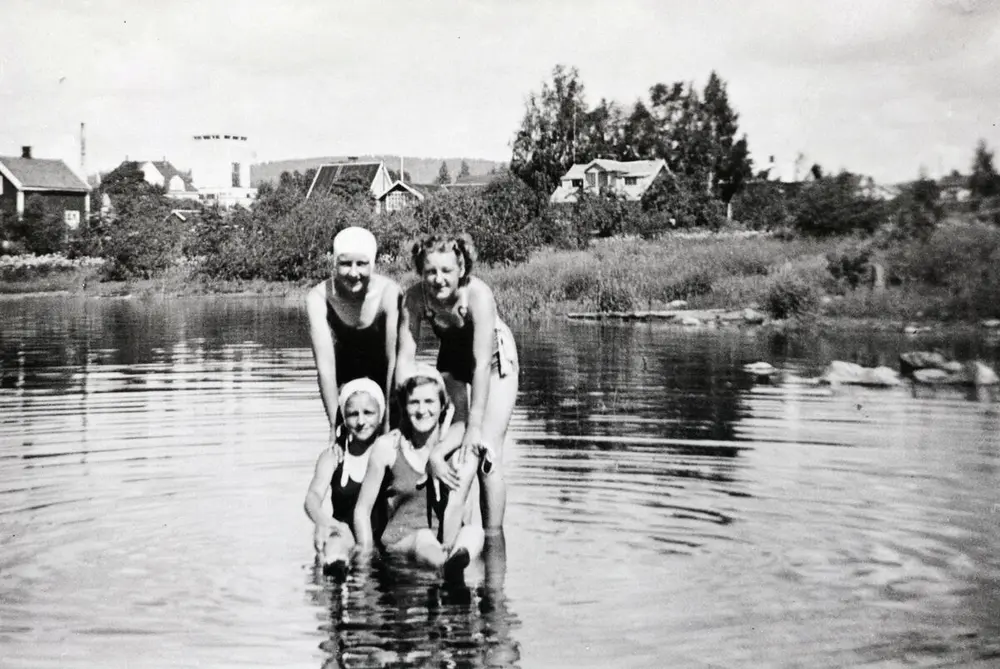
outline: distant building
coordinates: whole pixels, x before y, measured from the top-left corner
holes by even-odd
[[[955,202],[962,202],[966,201],[971,197],[972,193],[970,186],[970,177],[954,171],[949,175],[945,176],[938,180],[938,186],[940,190],[941,199],[946,201]]]
[[[88,216],[90,209],[90,188],[85,180],[72,171],[61,159],[39,159],[32,157],[30,146],[24,146],[21,157],[0,157],[0,211],[5,215],[20,218],[24,213],[26,196],[40,196],[50,208],[63,212],[63,219],[70,228],[75,229]]]
[[[235,134],[204,134],[193,136],[191,147],[191,177],[193,187],[197,189],[199,200],[206,204],[217,204],[224,207],[230,207],[235,205],[248,206],[257,198],[257,188],[250,188],[250,166],[255,157],[246,136]]]
[[[408,184],[402,181],[397,181],[376,198],[376,211],[383,213],[398,211],[406,207],[417,204],[433,194],[449,190],[450,186],[423,184]]]
[[[352,178],[356,178],[368,187],[372,197],[377,199],[389,189],[394,183],[383,161],[373,162],[359,162],[355,160],[350,161],[321,165],[317,170],[306,196],[308,198],[314,195],[326,195],[332,192],[337,182]]]
[[[580,193],[598,194],[604,192],[613,192],[631,201],[639,200],[659,175],[669,174],[669,169],[663,159],[630,161],[619,161],[604,159],[596,159],[588,163],[573,165],[561,179],[559,186],[549,198],[552,203],[574,203]]]
[[[139,169],[143,172],[145,180],[151,184],[163,187],[167,196],[176,199],[199,199],[198,189],[194,186],[192,177],[190,172],[185,173],[180,171],[169,161],[163,160],[161,161],[147,161],[138,163]]]
[[[469,175],[457,177],[453,183],[447,185],[448,190],[459,190],[467,188],[484,188],[494,181],[502,176],[502,173],[496,173],[481,175]]]

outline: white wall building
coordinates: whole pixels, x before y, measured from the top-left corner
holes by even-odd
[[[209,204],[216,203],[226,207],[238,204],[247,206],[256,198],[257,189],[250,187],[250,166],[256,157],[245,135],[218,133],[194,135],[191,142],[190,161],[191,177],[202,201]]]

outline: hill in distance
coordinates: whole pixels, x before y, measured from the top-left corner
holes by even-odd
[[[464,158],[423,158],[403,157],[404,170],[410,174],[413,183],[422,184],[431,184],[436,180],[442,161],[446,163],[450,174],[453,180],[457,177],[463,160],[468,164],[471,175],[485,175],[495,168],[500,169],[508,164],[504,161]],[[294,159],[266,162],[252,165],[250,170],[251,186],[256,187],[261,183],[278,180],[283,171],[303,173],[310,168],[316,168],[323,164],[348,161],[348,156],[323,157]],[[378,155],[356,156],[358,162],[372,162],[383,161],[387,168],[398,172],[400,164],[400,156]]]

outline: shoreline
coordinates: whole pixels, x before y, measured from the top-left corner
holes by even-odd
[[[891,316],[879,317],[818,313],[807,317],[776,319],[759,312],[754,306],[708,307],[688,307],[671,309],[622,311],[580,311],[576,302],[565,300],[552,302],[544,312],[515,315],[506,319],[515,322],[537,322],[555,318],[587,323],[648,324],[653,323],[690,330],[729,329],[808,330],[817,328],[884,333],[894,333],[916,339],[922,336],[993,333],[1000,338],[1000,323],[997,319],[947,320],[927,318],[904,320]],[[167,290],[160,278],[130,282],[95,283],[73,289],[8,290],[18,282],[0,282],[0,302],[37,298],[71,298],[101,300],[197,299],[211,298],[269,299],[305,296],[310,286],[291,282],[242,282],[250,285],[228,285],[222,290],[210,290],[206,284],[186,285],[184,290]],[[744,316],[747,311],[755,313],[749,320]]]

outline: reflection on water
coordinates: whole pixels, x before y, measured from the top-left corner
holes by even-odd
[[[409,667],[442,666],[483,667],[516,666],[520,658],[518,645],[511,633],[518,624],[517,617],[508,609],[504,586],[506,567],[506,550],[504,537],[487,541],[482,564],[471,567],[479,584],[444,582],[437,575],[410,565],[388,560],[378,560],[355,571],[342,583],[323,576],[319,567],[313,571],[313,602],[329,612],[328,623],[320,628],[330,636],[320,647],[330,655],[323,667],[357,667],[380,666]]]
[[[505,455],[510,486],[505,545],[494,545],[461,587],[405,564],[378,562],[338,583],[316,573],[301,499],[326,434],[300,301],[221,298],[158,301],[38,299],[0,301],[0,658],[11,667],[186,666],[594,666],[990,666],[1000,658],[999,405],[996,390],[822,388],[802,382],[834,359],[894,366],[899,351],[920,346],[998,364],[998,343],[977,337],[910,340],[893,335],[826,333],[819,338],[752,331],[691,331],[655,325],[557,323],[517,330],[522,363],[521,393]],[[789,372],[788,381],[756,386],[740,366],[763,359]]]

